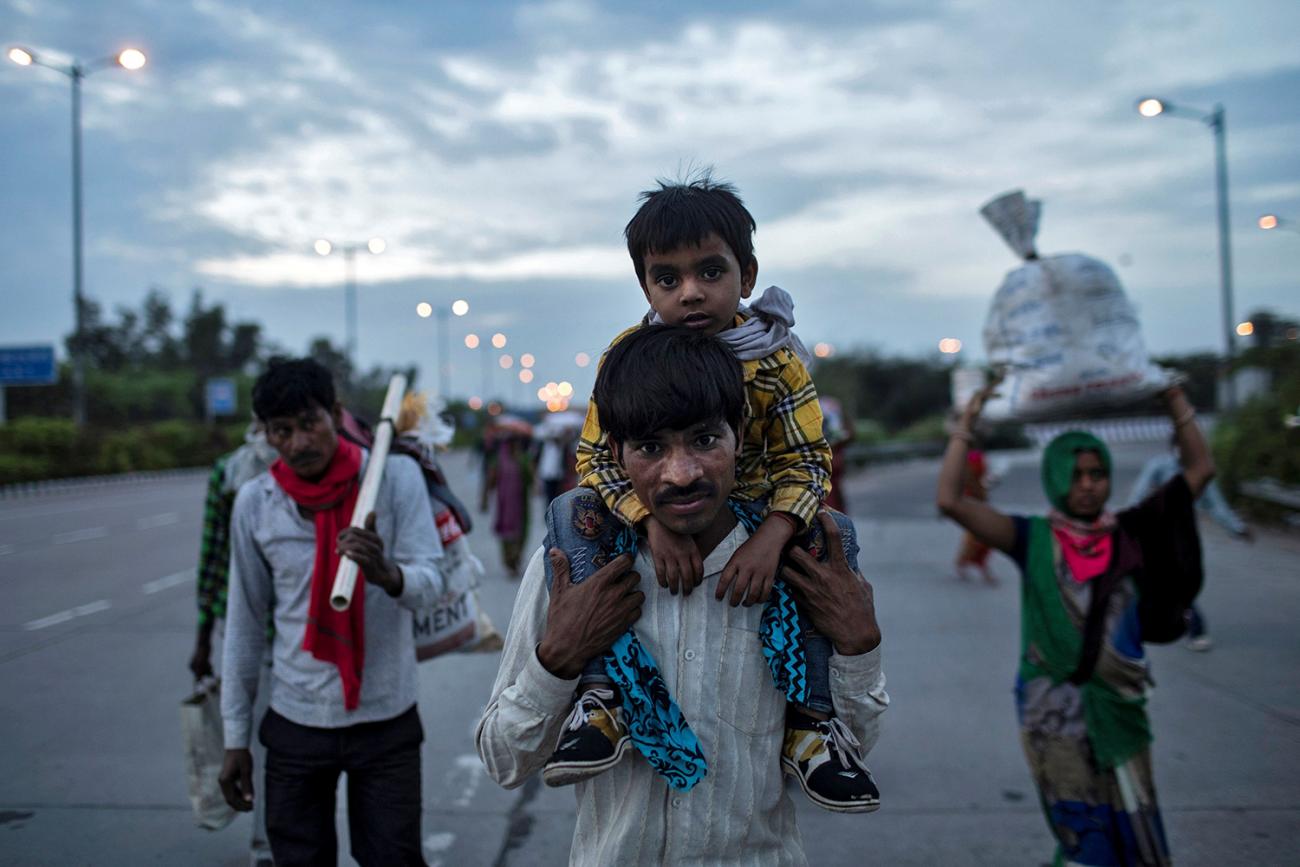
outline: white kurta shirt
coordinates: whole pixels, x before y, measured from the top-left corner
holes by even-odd
[[[646,599],[635,632],[656,661],[674,697],[700,741],[708,766],[708,773],[691,791],[672,790],[633,747],[616,767],[575,787],[579,811],[570,858],[571,865],[806,865],[792,803],[784,788],[780,763],[786,704],[774,685],[759,644],[762,606],[736,607],[713,599],[714,586],[727,560],[749,534],[739,524],[704,561],[705,582],[688,596],[674,596],[657,585],[653,563],[643,549],[635,564]],[[494,690],[476,732],[477,749],[490,775],[503,786],[516,787],[542,768],[554,749],[562,726],[572,707],[576,681],[557,678],[540,665],[535,650],[545,630],[549,594],[545,586],[543,552],[540,548],[530,561],[519,590]],[[869,752],[879,735],[879,716],[888,704],[879,648],[858,656],[831,656],[831,686],[836,713]]]

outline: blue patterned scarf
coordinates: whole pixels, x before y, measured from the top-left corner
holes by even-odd
[[[689,790],[707,774],[707,762],[698,740],[670,693],[656,662],[631,629],[616,640],[604,658],[607,673],[618,686],[632,742],[655,771],[675,789]],[[777,687],[792,702],[802,704],[807,701],[806,661],[795,602],[784,582],[777,580],[761,619],[760,634],[762,650]],[[612,545],[610,560],[626,552],[635,556],[638,538],[632,528],[624,526]],[[757,529],[762,519],[738,502],[729,499],[727,503],[750,535]]]

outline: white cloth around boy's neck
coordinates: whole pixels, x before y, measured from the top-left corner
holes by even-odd
[[[739,304],[737,312],[746,319],[740,324],[717,333],[733,350],[741,361],[761,359],[782,348],[789,348],[807,367],[812,361],[812,356],[792,329],[795,323],[793,312],[793,301],[788,292],[772,284],[750,305]],[[649,324],[663,324],[663,319],[652,308],[644,320]]]

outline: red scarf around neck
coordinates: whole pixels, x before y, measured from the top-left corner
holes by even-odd
[[[330,594],[340,559],[337,549],[337,536],[350,524],[358,493],[362,449],[340,436],[336,451],[323,476],[314,482],[299,477],[281,458],[270,467],[271,475],[295,503],[312,513],[314,518],[316,546],[314,566],[311,582],[308,618],[303,646],[315,659],[336,663],[342,684],[345,709],[351,711],[358,707],[364,661],[364,621],[365,577],[358,573],[358,585],[349,608],[340,613],[330,606]]]
[[[1109,567],[1113,551],[1113,532],[1117,525],[1114,515],[1106,511],[1096,520],[1089,522],[1069,517],[1058,510],[1052,510],[1049,517],[1050,525],[1071,575],[1076,582],[1085,583],[1102,574]]]

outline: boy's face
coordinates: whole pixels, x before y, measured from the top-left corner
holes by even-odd
[[[682,430],[665,429],[618,444],[616,451],[637,495],[658,521],[678,535],[694,536],[706,533],[719,521],[726,522],[730,513],[724,503],[734,487],[737,446],[736,434],[725,421],[719,419],[696,424]]]
[[[688,245],[665,252],[647,253],[644,259],[643,289],[651,306],[666,324],[697,328],[712,336],[731,326],[741,299],[750,297],[756,282],[757,262],[752,260],[748,268],[742,269],[729,245],[717,235],[710,233],[698,246]]]

